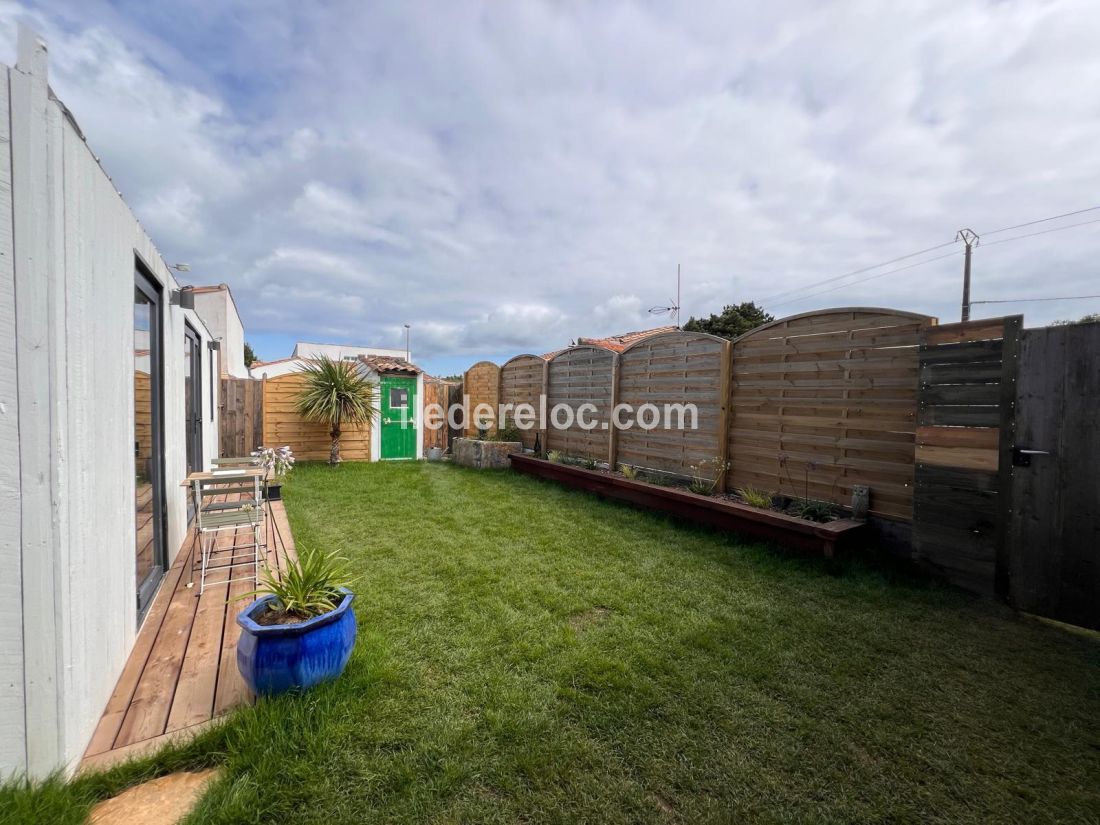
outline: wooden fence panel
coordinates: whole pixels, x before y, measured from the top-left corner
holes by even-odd
[[[219,405],[219,455],[223,457],[233,457],[246,456],[263,445],[263,394],[262,381],[248,378],[221,378]]]
[[[494,433],[497,428],[495,419],[500,398],[500,367],[490,361],[481,361],[470,367],[464,375],[463,390],[468,399],[468,415],[465,427],[465,434],[469,437],[475,437],[479,434],[475,412],[479,404],[488,404],[492,409],[493,421],[487,432]]]
[[[728,387],[723,379],[728,374],[730,349],[729,341],[707,334],[676,331],[641,340],[621,353],[618,376],[618,403],[633,407],[633,416],[645,404],[655,405],[662,413],[661,427],[649,430],[634,426],[618,430],[615,462],[688,476],[692,474],[691,467],[703,461],[724,460],[728,402]],[[665,428],[664,412],[666,405],[694,403],[697,412],[696,429]]]
[[[295,407],[296,399],[305,383],[305,376],[298,372],[263,380],[263,443],[267,446],[289,445],[298,460],[328,460],[331,442],[328,425],[308,422],[298,415]],[[369,460],[371,433],[369,425],[346,426],[342,427],[341,446],[341,455],[344,460]]]
[[[614,402],[614,372],[618,359],[617,354],[609,350],[591,346],[578,346],[561,351],[548,362],[547,405],[550,411],[560,403],[573,410],[573,421],[567,429],[556,428],[552,420],[547,423],[547,449],[559,451],[571,456],[584,457],[600,461],[608,461],[610,450],[610,412]],[[597,411],[587,418],[596,423],[594,428],[587,430],[581,428],[576,419],[577,408],[586,403],[594,404]]]
[[[1014,317],[931,327],[922,333],[919,351],[920,377],[913,526],[913,544],[916,560],[938,571],[955,584],[986,594],[1004,591],[1006,527],[1010,507],[1011,451],[1013,441],[1016,356],[1022,318]]]
[[[872,308],[845,308],[798,315],[760,327],[734,341],[731,367],[727,490],[746,486],[849,505],[853,484],[871,487],[871,513],[908,521],[912,513],[913,457],[916,423],[920,334],[936,323],[933,317],[892,310]]]
[[[547,361],[539,356],[526,354],[513,357],[501,367],[500,392],[500,404],[509,405],[529,404],[538,413],[540,396],[544,393],[547,368]],[[526,449],[533,449],[538,429],[533,427],[521,431],[521,439]]]

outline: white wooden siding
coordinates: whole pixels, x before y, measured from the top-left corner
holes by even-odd
[[[0,777],[25,770],[26,762],[23,650],[22,588],[22,563],[21,558],[19,432],[16,358],[16,327],[12,229],[10,122],[6,116],[0,116],[0,501],[4,502],[0,509]],[[0,79],[0,112],[7,112],[9,104],[9,72],[4,66]]]
[[[169,306],[169,293],[178,287],[158,252],[101,167],[60,103],[47,97],[44,44],[21,31],[19,67],[10,72],[13,187],[16,298],[20,493],[26,766],[32,776],[73,766],[82,755],[136,636],[135,537],[133,304],[135,256],[142,260],[164,292],[164,428],[168,563],[175,557],[186,531],[186,493],[178,484],[186,474],[184,419],[184,322],[189,321],[202,339],[203,446],[207,461],[217,454],[217,414],[210,420],[209,331],[194,312]],[[19,749],[0,733],[0,764],[18,767]],[[11,641],[0,635],[0,663],[16,650]],[[5,723],[5,704],[0,704],[0,727]],[[0,348],[3,344],[3,319],[0,315]]]

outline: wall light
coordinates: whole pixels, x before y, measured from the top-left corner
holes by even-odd
[[[177,306],[183,309],[195,309],[195,295],[192,287],[184,287],[179,290],[172,290],[170,294],[170,305]]]

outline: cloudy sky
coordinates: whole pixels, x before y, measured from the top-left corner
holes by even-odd
[[[676,264],[684,268],[684,317],[718,311],[724,303],[757,300],[778,316],[830,306],[892,306],[958,320],[962,258],[959,244],[838,280],[826,279],[950,241],[961,226],[988,234],[974,254],[974,299],[1099,294],[1100,222],[1029,237],[1023,235],[1100,219],[1100,210],[997,234],[1001,227],[1100,205],[1100,4],[1092,0],[1037,2],[648,3],[514,2],[121,2],[81,1],[0,5],[2,60],[14,62],[15,21],[29,22],[49,41],[51,82],[168,262],[189,261],[194,282],[231,284],[252,342],[262,358],[284,357],[296,339],[402,346],[402,323],[411,323],[413,356],[436,373],[457,372],[475,360],[556,349],[578,335],[601,335],[669,322],[646,312],[674,296]],[[1023,311],[1029,326],[1100,310],[1100,300],[976,306],[975,316]]]

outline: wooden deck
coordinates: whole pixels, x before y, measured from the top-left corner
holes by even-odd
[[[198,544],[193,526],[176,560],[167,573],[141,627],[133,649],[86,752],[81,769],[104,767],[139,753],[152,750],[171,739],[193,734],[222,713],[253,700],[236,667],[236,646],[240,631],[234,617],[253,600],[235,600],[255,588],[250,579],[224,584],[228,572],[238,579],[250,573],[248,566],[209,573],[205,592],[199,597],[198,571],[191,568],[196,563]],[[269,566],[281,571],[287,556],[294,557],[294,544],[282,501],[270,502],[266,525]],[[234,544],[251,542],[251,530],[219,533],[213,563],[217,565],[220,555],[230,553]]]

